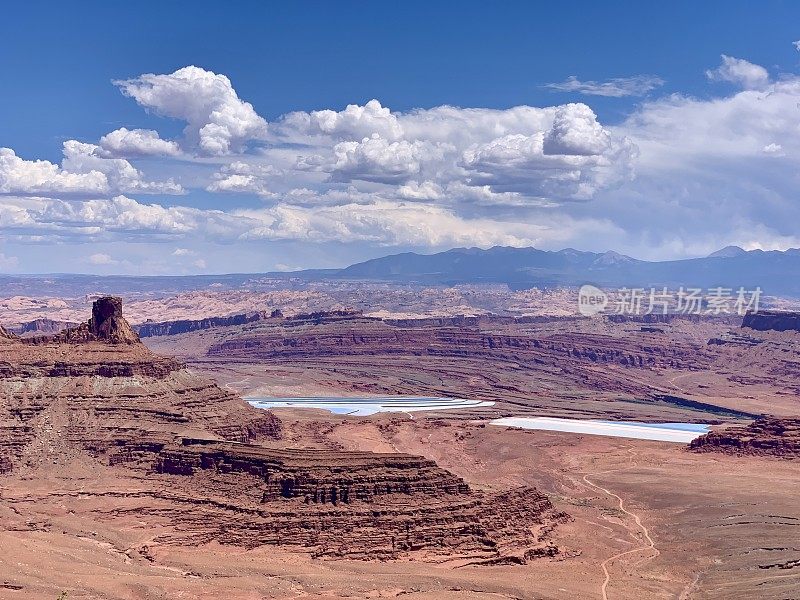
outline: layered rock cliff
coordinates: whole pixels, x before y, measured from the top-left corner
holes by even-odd
[[[690,447],[693,451],[706,452],[721,452],[729,454],[746,455],[761,455],[792,459],[800,459],[800,418],[766,418],[757,420],[749,425],[740,427],[731,427],[718,431],[711,432],[692,441]]]
[[[272,414],[252,408],[235,395],[222,390],[209,380],[193,375],[174,359],[155,356],[143,345],[122,316],[122,301],[117,298],[101,298],[94,303],[91,320],[54,336],[22,339],[7,335],[0,338],[0,453],[10,465],[23,464],[33,465],[89,448],[96,448],[111,444],[121,438],[134,438],[156,433],[168,439],[177,435],[203,435],[238,441],[247,441],[261,437],[276,438],[280,436],[280,424]]]
[[[742,327],[762,331],[800,331],[800,313],[796,312],[782,311],[761,310],[755,313],[748,313],[743,317]]]
[[[477,327],[394,326],[379,320],[358,319],[350,321],[323,321],[310,328],[307,323],[286,322],[282,327],[262,328],[253,332],[243,332],[209,348],[208,355],[230,358],[269,360],[331,355],[418,355],[462,357],[480,357],[490,359],[519,361],[524,363],[573,361],[635,367],[651,367],[696,368],[708,362],[711,358],[692,348],[690,353],[683,347],[666,347],[653,343],[635,344],[628,340],[605,335],[564,333],[539,337],[531,334],[484,330]]]
[[[517,393],[523,398],[531,396],[530,374],[537,373],[537,383],[552,378],[558,388],[576,386],[640,397],[652,397],[652,390],[632,376],[620,376],[615,370],[638,370],[645,379],[648,371],[660,369],[700,369],[709,364],[713,357],[702,344],[692,345],[677,342],[669,344],[652,340],[652,335],[625,338],[593,333],[525,330],[523,326],[488,328],[479,326],[393,325],[384,321],[363,319],[333,320],[312,324],[290,320],[274,325],[265,324],[231,333],[208,347],[207,356],[214,360],[318,365],[329,360],[332,370],[350,366],[359,373],[382,369],[385,364],[392,364],[391,378],[376,378],[377,382],[392,380],[396,377],[396,365],[405,364],[414,372],[414,381],[440,381],[445,374],[452,372],[474,381],[473,368],[492,381],[485,391],[473,385],[468,391],[470,397],[495,401],[500,398],[507,400]],[[358,391],[381,393],[406,393],[428,395],[467,393],[460,390],[418,387],[405,390],[387,390],[371,387],[372,379],[361,378]]]
[[[157,357],[147,350],[122,316],[122,302],[116,298],[102,298],[95,303],[90,321],[51,337],[23,339],[8,335],[0,338],[0,475],[5,486],[13,477],[18,488],[34,487],[36,502],[62,502],[48,497],[49,486],[36,483],[56,476],[69,485],[70,473],[92,471],[90,490],[82,482],[74,492],[85,500],[82,517],[113,523],[169,523],[169,533],[159,535],[153,543],[193,545],[214,541],[248,547],[271,544],[300,548],[319,556],[366,559],[395,558],[411,553],[422,559],[444,556],[477,563],[523,562],[558,552],[550,540],[551,529],[567,517],[555,511],[548,498],[530,487],[490,494],[474,490],[463,480],[426,459],[408,455],[284,447],[280,420],[184,369],[175,359]],[[16,499],[15,514],[24,514],[26,499]],[[302,319],[316,321],[321,317],[312,315]]]
[[[17,335],[27,337],[50,335],[56,334],[66,329],[77,327],[79,324],[74,322],[40,318],[10,327],[9,331]]]
[[[271,318],[282,318],[280,311],[275,310],[270,313],[262,311],[219,317],[212,317],[196,320],[180,320],[160,322],[146,322],[134,328],[140,337],[149,337],[175,335],[201,330],[223,327],[228,327],[247,324]]]
[[[473,563],[524,563],[538,556],[552,556],[559,551],[549,540],[552,528],[569,517],[556,511],[547,497],[531,487],[490,494],[474,491],[461,479],[423,458],[402,454],[382,454],[305,449],[279,449],[187,439],[179,446],[138,445],[114,450],[112,463],[126,466],[154,459],[151,483],[162,486],[173,499],[188,505],[189,510],[171,513],[176,531],[158,542],[192,544],[216,541],[250,548],[265,544],[300,547],[320,557],[367,559],[390,559],[413,553],[420,559],[461,558]],[[135,512],[148,510],[141,506],[164,500],[164,491],[150,494],[125,510]]]

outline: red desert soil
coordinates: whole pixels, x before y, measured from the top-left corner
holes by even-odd
[[[799,521],[800,472],[791,460],[692,453],[681,445],[545,432],[528,432],[478,424],[391,417],[345,418],[280,411],[287,439],[321,440],[312,444],[338,451],[397,451],[425,456],[465,480],[477,491],[534,485],[573,518],[554,529],[552,539],[562,553],[523,565],[467,566],[460,560],[414,558],[398,560],[331,560],[276,546],[243,547],[210,541],[190,546],[165,541],[175,532],[176,508],[165,501],[143,500],[142,491],[152,487],[149,475],[111,469],[98,478],[96,465],[77,465],[66,474],[56,467],[32,480],[3,482],[3,526],[0,535],[0,570],[8,598],[54,598],[62,588],[73,598],[216,598],[220,599],[378,597],[447,598],[602,598],[607,566],[607,598],[793,598],[800,582],[796,528]]]
[[[424,455],[478,486],[533,485],[549,495],[556,506],[568,512],[575,520],[557,529],[555,538],[564,551],[564,559],[535,564],[537,580],[522,597],[569,598],[601,598],[605,564],[609,572],[608,598],[743,598],[792,598],[800,585],[800,550],[796,535],[800,514],[794,498],[800,491],[800,469],[795,462],[769,458],[692,453],[681,445],[560,433],[526,431],[454,421],[384,418],[331,420],[331,428],[324,433],[347,448],[390,448]],[[310,425],[301,414],[296,422],[288,421],[288,411],[278,411],[287,425],[287,434]]]

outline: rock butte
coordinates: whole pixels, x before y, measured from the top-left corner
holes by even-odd
[[[743,317],[742,327],[760,331],[800,331],[800,313],[788,311],[763,310],[749,313]]]
[[[49,337],[20,338],[0,330],[0,482],[9,487],[30,485],[54,472],[67,480],[72,469],[94,469],[94,489],[80,489],[91,518],[110,521],[122,514],[143,519],[166,519],[172,528],[155,543],[190,545],[214,541],[248,547],[271,544],[299,547],[320,556],[357,558],[395,558],[412,553],[421,558],[444,555],[477,563],[523,563],[535,557],[559,552],[548,539],[554,526],[569,517],[555,511],[547,497],[529,486],[491,494],[471,489],[463,480],[424,458],[403,454],[381,454],[290,447],[281,437],[281,423],[272,413],[250,407],[245,401],[185,369],[178,361],[153,355],[122,316],[122,299],[106,296],[95,301],[89,322]],[[127,493],[103,489],[104,477],[116,481],[129,477],[134,490]]]
[[[774,456],[789,459],[800,459],[800,418],[767,418],[758,420],[746,426],[732,427],[708,433],[692,441],[690,445],[690,449],[701,452],[720,452],[739,455],[755,455]]]

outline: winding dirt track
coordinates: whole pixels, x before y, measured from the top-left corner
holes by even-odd
[[[602,472],[584,475],[582,479],[588,485],[616,499],[622,512],[632,517],[647,543],[640,547],[616,554],[608,558],[601,563],[601,567],[604,573],[604,581],[601,587],[601,595],[604,600],[608,600],[607,588],[610,582],[610,576],[609,565],[614,561],[624,556],[652,549],[655,553],[647,559],[650,560],[659,555],[660,551],[656,548],[647,528],[642,522],[638,514],[630,511],[625,508],[623,498],[607,489],[589,480],[589,475],[600,475],[615,472],[619,470],[612,470]]]

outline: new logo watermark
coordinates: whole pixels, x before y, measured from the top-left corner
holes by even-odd
[[[578,291],[578,312],[585,316],[594,316],[603,314],[632,315],[663,314],[706,315],[742,315],[758,312],[762,291],[759,286],[752,290],[720,287],[706,289],[689,287],[681,287],[676,290],[665,288],[621,288],[614,290],[604,290],[586,283]]]
[[[580,288],[578,298],[578,307],[579,313],[585,316],[594,316],[603,312],[608,304],[608,295],[602,290],[592,285],[586,284]]]

